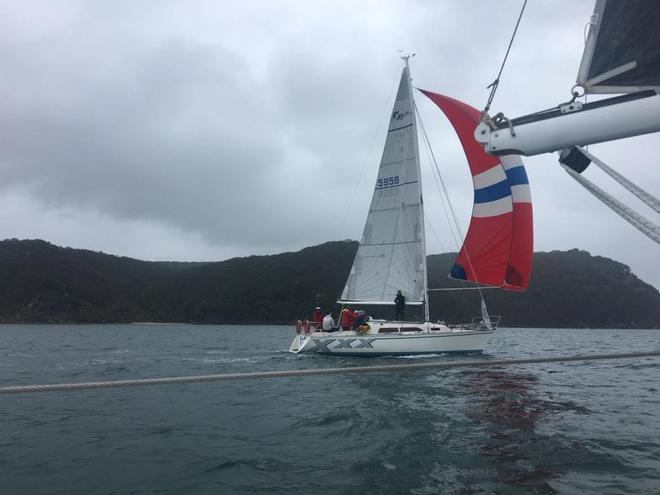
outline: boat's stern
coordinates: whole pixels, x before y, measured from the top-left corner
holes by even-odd
[[[305,320],[306,321],[297,320],[295,324],[295,328],[296,334],[289,348],[289,352],[296,353],[302,352],[304,349],[306,344],[310,342],[309,335],[311,331],[311,326],[309,321]]]
[[[309,351],[315,348],[313,341],[310,334],[297,334],[290,346],[289,351],[293,353],[299,353]]]
[[[290,346],[289,351],[289,352],[296,353],[300,352],[301,345],[301,341],[302,339],[300,334],[297,334],[294,338]]]

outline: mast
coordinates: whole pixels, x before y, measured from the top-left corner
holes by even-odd
[[[425,233],[425,222],[423,196],[423,190],[420,186],[420,205],[422,252],[423,291],[424,301],[424,315],[425,321],[430,321],[430,313],[428,297],[428,280],[427,259]],[[415,115],[416,107],[409,64],[409,59],[415,56],[415,53],[400,56],[404,61],[406,70],[408,75],[408,86],[413,112]],[[420,185],[422,180],[420,159],[419,158],[419,150],[417,126],[417,118],[413,114],[413,126],[414,146],[417,151],[416,156],[416,164]]]

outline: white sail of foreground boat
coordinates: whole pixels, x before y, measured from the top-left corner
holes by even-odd
[[[394,321],[371,318],[360,328],[330,332],[299,325],[290,349],[293,353],[310,352],[346,355],[401,355],[435,353],[482,352],[496,329],[497,319],[489,316],[482,298],[482,315],[471,324],[453,325],[430,321],[429,311],[423,200],[415,106],[407,56],[391,116],[386,140],[365,228],[339,303],[353,307],[392,305],[398,290],[406,297],[406,305],[423,309],[424,321]],[[451,272],[452,277],[485,285],[512,290],[523,290],[527,287],[532,259],[532,210],[528,182],[522,162],[518,156],[495,157],[486,154],[473,137],[475,127],[479,124],[480,112],[459,101],[434,93],[423,91],[448,117],[457,133],[466,154],[474,185],[474,207],[467,235]]]

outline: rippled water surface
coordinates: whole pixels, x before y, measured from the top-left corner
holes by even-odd
[[[392,494],[475,493],[660,493],[660,357],[631,360],[541,364],[475,369],[436,370],[309,377],[0,396],[0,494],[257,493]],[[412,358],[344,358],[291,354],[286,351],[294,333],[287,327],[153,325],[63,326],[0,326],[0,385],[112,380],[145,377],[400,363]],[[500,329],[483,359],[648,350],[660,349],[659,330],[572,330]],[[414,359],[461,359],[466,357],[434,356]]]

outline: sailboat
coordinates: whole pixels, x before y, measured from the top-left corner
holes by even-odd
[[[423,200],[418,140],[418,124],[407,55],[390,119],[387,135],[364,231],[347,280],[338,303],[352,307],[393,305],[397,290],[405,296],[407,306],[421,307],[424,317],[423,321],[396,321],[370,318],[362,328],[326,332],[297,324],[297,332],[289,351],[361,356],[472,352],[483,352],[495,331],[498,319],[489,316],[482,296],[481,316],[469,323],[457,325],[429,321],[428,284]],[[468,161],[474,185],[474,205],[470,225],[450,276],[473,283],[511,290],[524,290],[528,284],[532,258],[532,208],[527,177],[520,157],[512,155],[499,157],[487,155],[472,135],[481,118],[479,111],[457,100],[428,91],[421,91],[445,113],[458,135]]]

